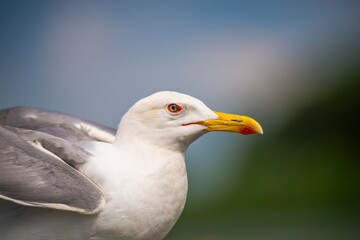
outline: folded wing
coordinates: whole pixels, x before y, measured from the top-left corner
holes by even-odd
[[[59,209],[73,211],[85,214],[93,214],[98,212],[106,202],[101,189],[77,169],[90,158],[91,154],[74,142],[81,140],[93,140],[107,142],[111,142],[115,135],[115,130],[77,118],[56,112],[32,108],[19,107],[0,111],[0,198],[24,205]]]
[[[0,125],[3,125],[33,130],[47,133],[70,141],[91,140],[106,142],[110,143],[114,141],[116,130],[111,128],[106,127],[96,123],[72,116],[54,111],[36,108],[26,107],[15,107],[11,108],[0,110]]]

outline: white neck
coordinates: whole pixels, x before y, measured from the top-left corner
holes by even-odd
[[[101,228],[109,229],[104,233],[106,237],[116,237],[120,239],[129,239],[134,234],[138,236],[138,239],[161,239],[168,233],[179,217],[184,207],[187,194],[187,176],[184,156],[184,152],[174,150],[162,147],[157,147],[145,141],[138,141],[134,138],[131,138],[124,141],[115,142],[113,145],[107,144],[105,154],[101,154],[100,150],[95,158],[85,170],[102,187],[108,201],[104,211],[100,214],[97,225]],[[136,229],[136,232],[129,233],[127,229]]]

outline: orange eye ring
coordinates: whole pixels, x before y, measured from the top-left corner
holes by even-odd
[[[178,112],[182,111],[182,107],[177,104],[174,103],[170,103],[167,107],[168,111],[172,113],[180,113]]]

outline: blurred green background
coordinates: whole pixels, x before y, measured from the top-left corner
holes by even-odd
[[[336,83],[334,87],[317,95],[309,102],[298,108],[294,114],[280,129],[276,134],[262,136],[252,143],[246,154],[246,161],[245,166],[238,166],[239,176],[235,176],[226,184],[227,191],[223,192],[219,200],[210,204],[199,204],[186,208],[180,220],[167,239],[295,239],[360,239],[360,167],[359,128],[360,116],[359,110],[360,104],[360,65],[354,63],[331,76]],[[232,151],[226,158],[236,159],[237,151]]]
[[[264,129],[264,135],[245,136],[228,133],[209,133],[192,144],[186,154],[189,183],[189,192],[184,212],[166,240],[185,239],[213,240],[228,239],[342,239],[360,239],[360,156],[359,152],[360,30],[360,1],[236,1],[230,0],[132,1],[90,1],[1,0],[0,8],[0,108],[23,105],[52,109],[77,116],[116,128],[120,118],[134,102],[159,90],[173,90],[189,94],[200,99],[213,110],[250,116],[258,121]]]

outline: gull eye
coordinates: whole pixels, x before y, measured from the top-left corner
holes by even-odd
[[[181,111],[182,109],[182,107],[174,103],[172,103],[167,106],[168,111],[170,111],[172,113],[177,113]]]

